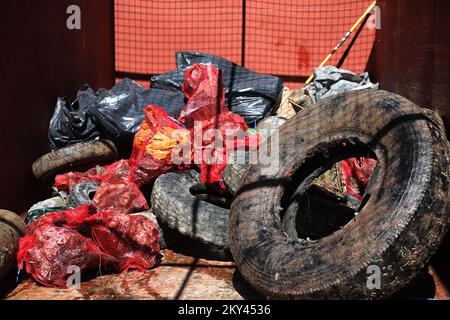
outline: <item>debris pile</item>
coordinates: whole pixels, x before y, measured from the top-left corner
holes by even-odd
[[[143,119],[134,137],[130,157],[104,166],[95,166],[84,172],[67,172],[55,176],[54,189],[69,194],[79,184],[94,183],[99,184],[91,202],[66,210],[53,212],[44,212],[27,226],[26,236],[21,239],[18,260],[19,268],[27,271],[34,279],[47,286],[65,287],[68,275],[66,271],[72,265],[77,265],[82,270],[96,268],[100,265],[118,272],[134,269],[142,270],[154,267],[160,249],[158,226],[146,216],[128,214],[148,210],[149,206],[142,190],[151,185],[158,176],[173,170],[181,171],[195,166],[201,173],[201,181],[207,186],[220,192],[227,192],[221,177],[229,154],[237,144],[256,149],[261,141],[258,134],[247,134],[248,127],[243,117],[230,111],[226,105],[225,94],[221,72],[215,65],[195,63],[184,71],[182,90],[187,101],[176,118],[168,114],[167,109],[151,104],[143,108]],[[124,105],[120,104],[116,113],[122,115],[117,127],[109,126],[111,134],[116,128],[116,135],[107,137],[118,137],[125,127],[132,131],[139,116],[129,117],[131,111],[119,112]],[[130,110],[140,104],[135,103],[144,92],[130,84],[126,110]],[[89,96],[94,94],[92,90],[87,89],[78,95],[78,104],[88,105]],[[55,116],[62,110],[59,104],[50,125],[50,141],[56,146],[54,133]],[[111,98],[111,94],[118,91],[117,86],[109,92],[102,91],[96,95],[102,97],[100,104]],[[85,119],[96,114],[85,110],[79,110]],[[109,118],[103,114],[104,121],[113,120],[113,116]],[[126,117],[129,125],[123,125]]]

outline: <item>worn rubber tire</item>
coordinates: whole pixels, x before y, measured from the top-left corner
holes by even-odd
[[[450,146],[443,133],[430,119],[423,110],[401,96],[383,91],[364,90],[341,94],[318,102],[313,108],[305,109],[292,118],[280,129],[279,170],[268,175],[261,176],[261,165],[250,166],[230,210],[229,234],[231,251],[241,273],[253,287],[266,296],[273,298],[320,299],[359,299],[388,297],[407,284],[426,263],[437,248],[449,228]],[[289,204],[285,200],[300,181],[310,180],[337,160],[348,157],[364,146],[371,148],[379,162],[366,191],[365,204],[356,217],[338,231],[312,242],[305,242],[289,237],[283,229],[280,214]],[[381,268],[381,290],[371,290],[367,287],[370,264]]]
[[[232,194],[235,194],[236,192],[239,188],[243,177],[246,171],[246,169],[247,165],[243,164],[228,164],[225,169],[222,175],[223,182],[224,182],[227,187],[228,191]]]
[[[74,186],[71,191],[69,196],[68,203],[69,205],[73,207],[77,207],[84,204],[91,203],[92,203],[92,199],[91,194],[95,194],[99,186],[99,182],[87,182],[85,183],[80,183]]]
[[[25,235],[25,225],[18,215],[13,212],[6,210],[0,210],[0,280],[0,291],[2,291],[2,283],[5,277],[9,275],[9,274],[17,264],[16,254],[18,249],[19,242],[19,238]]]
[[[96,165],[101,165],[113,162],[118,159],[118,155],[117,150],[113,142],[108,140],[94,140],[90,141],[77,143],[69,146],[49,153],[42,156],[35,161],[32,166],[32,170],[36,178],[45,185],[51,184],[55,176],[58,174],[71,171],[79,171],[86,170]]]
[[[199,174],[193,170],[188,171],[167,173],[158,177],[154,184],[151,197],[152,210],[159,220],[179,233],[207,246],[210,252],[215,257],[219,259],[230,259],[230,254],[228,244],[228,216],[229,210],[199,199],[190,193],[190,188],[196,185],[200,182]]]

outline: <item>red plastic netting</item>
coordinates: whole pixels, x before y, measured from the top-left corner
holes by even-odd
[[[26,235],[20,239],[19,250],[17,256],[19,270],[24,268],[37,281],[44,285],[63,288],[67,286],[68,271],[70,266],[78,266],[82,272],[88,269],[96,269],[102,266],[110,266],[119,271],[134,269],[142,270],[150,268],[155,264],[159,248],[158,240],[159,232],[154,222],[143,216],[133,216],[113,211],[97,211],[89,205],[83,205],[76,208],[60,212],[51,213],[36,220],[26,228]]]

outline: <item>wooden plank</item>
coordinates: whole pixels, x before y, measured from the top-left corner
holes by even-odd
[[[126,272],[119,274],[104,275],[82,283],[79,289],[61,289],[44,287],[30,279],[25,280],[5,298],[9,300],[78,300],[85,299],[90,300],[129,299],[138,300],[173,299],[206,300],[215,299],[236,300],[261,298],[258,294],[253,291],[236,270],[235,264],[231,262],[212,261],[194,258],[175,253],[169,250],[163,250],[164,257],[162,264],[154,269],[143,272]]]

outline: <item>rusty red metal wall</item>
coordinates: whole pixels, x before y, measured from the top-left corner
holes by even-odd
[[[443,116],[449,131],[450,129],[450,2],[445,0],[431,0],[427,1],[413,0],[380,0],[379,4],[381,11],[381,29],[377,32],[373,63],[371,70],[376,80],[380,81],[381,88],[401,94],[421,106],[430,108],[438,112]]]
[[[88,82],[95,87],[110,87],[113,82],[113,63],[112,2],[108,0],[26,0],[22,1],[2,0],[0,6],[0,150],[0,208],[14,210],[18,212],[26,209],[33,203],[42,199],[45,195],[33,179],[31,168],[32,162],[41,155],[49,151],[47,135],[48,123],[58,95],[65,95],[73,99],[79,87]],[[66,26],[66,8],[73,3],[81,8],[81,30],[68,30]]]
[[[225,1],[209,0],[192,0],[188,1],[170,0],[115,0],[115,19],[116,67],[118,79],[125,76],[142,80],[147,86],[150,75],[163,73],[175,69],[175,51],[199,51],[220,55],[256,71],[282,76],[283,80],[297,86],[308,77],[313,70],[337,43],[369,5],[373,0],[229,0]],[[365,70],[373,45],[375,30],[364,28],[354,46],[343,67],[359,73]],[[329,63],[337,64],[349,41]]]

